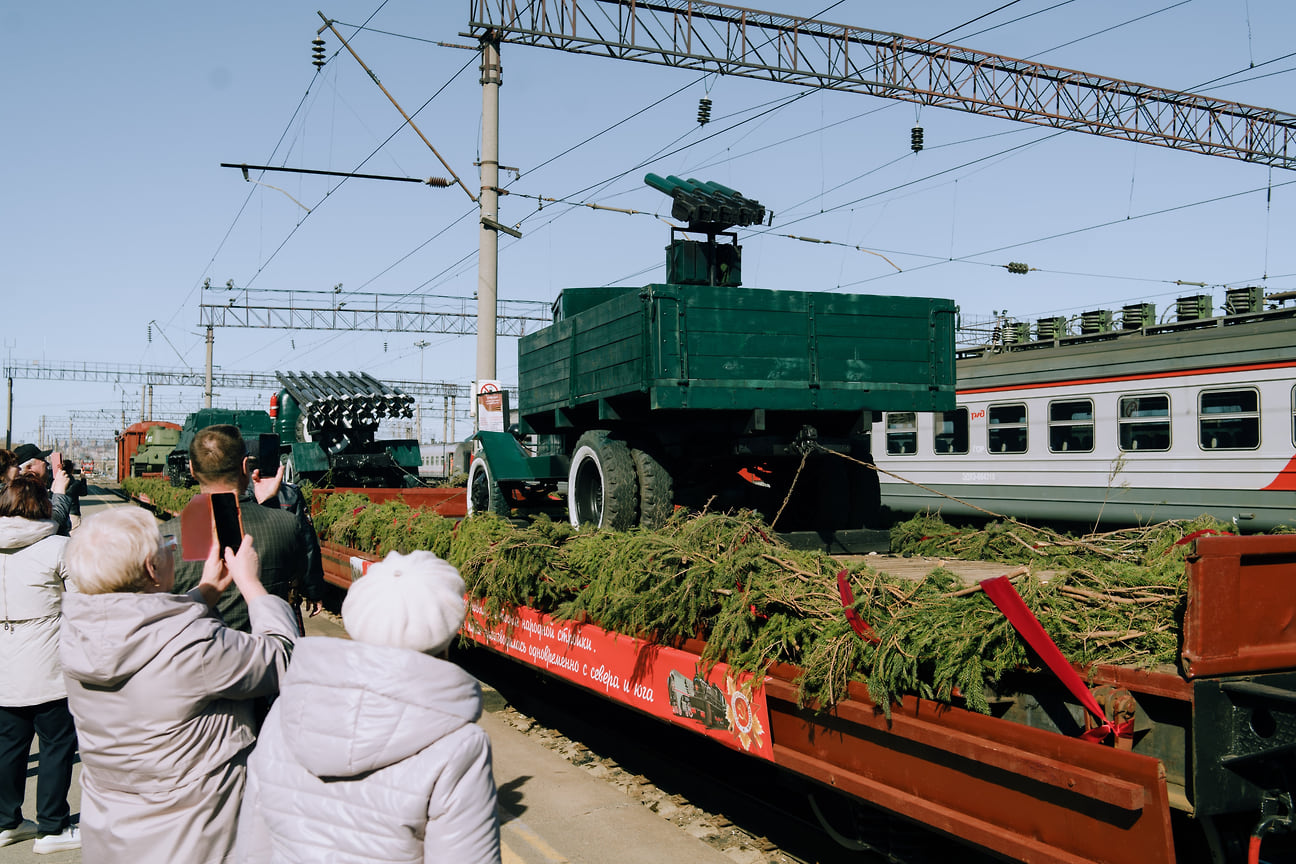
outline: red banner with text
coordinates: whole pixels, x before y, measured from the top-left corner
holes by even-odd
[[[768,711],[763,688],[750,674],[734,676],[726,664],[718,664],[705,671],[698,655],[607,631],[592,625],[561,621],[524,607],[491,626],[479,601],[472,601],[462,632],[472,640],[614,700],[709,737],[739,751],[772,761]]]

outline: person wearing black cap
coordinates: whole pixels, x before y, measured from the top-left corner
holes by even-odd
[[[74,500],[69,494],[70,476],[64,471],[61,456],[52,450],[43,450],[37,445],[28,443],[19,445],[14,451],[20,473],[34,475],[43,480],[51,495],[52,513],[51,519],[59,524],[58,535],[69,536],[71,524],[70,516],[74,508]],[[56,457],[52,469],[45,459],[52,454]]]

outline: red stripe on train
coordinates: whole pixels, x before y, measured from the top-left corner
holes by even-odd
[[[1255,371],[1269,369],[1296,367],[1296,361],[1279,362],[1215,367],[1199,369],[1129,375],[1064,380],[1060,381],[978,388],[957,389],[958,395],[1037,389],[1116,382],[1146,380],[1204,375],[1218,373]]]
[[[1296,491],[1296,456],[1294,456],[1287,465],[1268,486],[1262,487],[1262,491]]]

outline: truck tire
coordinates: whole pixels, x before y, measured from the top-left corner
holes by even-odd
[[[656,530],[663,527],[672,514],[674,507],[674,479],[670,472],[648,451],[633,447],[631,453],[638,485],[639,526],[648,530]]]
[[[496,481],[485,456],[479,453],[472,460],[469,467],[467,491],[467,512],[469,516],[479,513],[490,513],[506,518],[510,516],[509,502],[504,492]]]
[[[583,434],[578,440],[571,459],[568,480],[568,504],[569,520],[573,527],[591,526],[602,529],[627,530],[635,524],[638,494],[636,486],[634,461],[626,444],[609,436],[608,431],[594,430]]]

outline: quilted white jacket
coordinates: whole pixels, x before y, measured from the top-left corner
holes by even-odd
[[[248,782],[241,810],[238,841],[239,859],[250,862],[455,862],[459,864],[495,864],[501,860],[489,737],[474,721],[481,715],[481,696],[478,681],[455,664],[413,651],[328,637],[299,639],[279,696],[266,721],[248,763]]]
[[[68,538],[54,535],[58,526],[53,522],[11,517],[0,517],[0,703],[7,707],[22,707],[42,704],[64,698],[66,689],[58,656],[60,613],[66,575],[62,563],[62,552]]]

